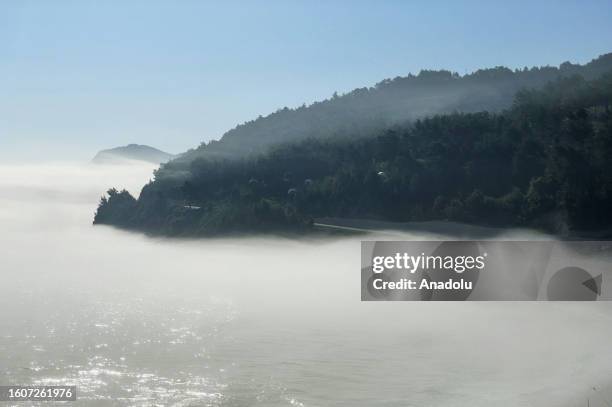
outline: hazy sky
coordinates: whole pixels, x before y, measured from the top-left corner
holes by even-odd
[[[366,1],[267,1],[263,2],[143,1],[41,1],[3,0],[0,5],[0,160],[31,159],[42,156],[89,158],[99,149],[134,142],[148,144],[172,152],[182,151],[216,137],[237,124],[286,106],[293,107],[363,86],[369,86],[385,78],[418,71],[422,68],[445,68],[464,73],[482,67],[501,65],[516,67],[562,63],[567,60],[583,63],[612,50],[612,1]]]

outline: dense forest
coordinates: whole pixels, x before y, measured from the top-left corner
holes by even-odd
[[[245,231],[307,230],[315,218],[328,216],[376,219],[391,221],[415,221],[441,219],[491,225],[540,227],[561,234],[606,230],[612,225],[612,76],[612,71],[595,79],[574,75],[560,77],[542,87],[520,90],[507,109],[497,112],[449,113],[392,125],[383,130],[376,130],[368,137],[311,137],[300,141],[277,145],[264,153],[231,159],[204,155],[182,163],[181,169],[157,171],[155,180],[144,187],[138,200],[125,191],[110,190],[100,203],[94,222],[171,235],[204,235]]]
[[[370,136],[395,125],[438,114],[461,112],[465,113],[482,111],[497,112],[510,107],[517,91],[524,88],[538,88],[561,77],[579,75],[590,81],[612,69],[612,54],[606,54],[582,66],[566,62],[557,67],[538,67],[513,70],[503,67],[484,69],[465,75],[461,75],[448,71],[423,70],[419,74],[384,80],[373,86],[356,89],[343,95],[335,94],[329,99],[293,109],[283,108],[269,115],[241,124],[225,133],[220,140],[202,144],[166,166],[167,171],[178,171],[187,169],[192,160],[199,157],[212,157],[231,158],[260,153],[280,142],[292,142],[314,137],[319,138],[348,138],[355,139],[362,136]]]

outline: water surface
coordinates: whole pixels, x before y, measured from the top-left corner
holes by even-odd
[[[197,240],[166,240],[90,224],[101,192],[111,186],[126,187],[135,194],[151,176],[151,167],[132,166],[114,167],[67,164],[0,166],[0,278],[0,384],[77,384],[79,405],[176,406],[538,406],[589,405],[606,406],[612,398],[607,386],[612,376],[612,305],[605,303],[360,303],[360,238],[293,240],[267,237]],[[422,232],[402,232],[395,238],[416,239],[437,237]],[[504,235],[543,238],[525,231],[509,231]]]

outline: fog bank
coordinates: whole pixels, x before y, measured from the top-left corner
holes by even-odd
[[[90,166],[65,163],[49,165],[0,165],[0,232],[2,291],[0,298],[0,384],[66,383],[79,385],[79,405],[97,405],[112,400],[121,405],[148,405],[154,402],[167,405],[364,406],[427,405],[454,406],[544,406],[577,405],[605,406],[612,394],[606,387],[612,377],[612,305],[605,303],[472,303],[360,302],[360,237],[302,240],[262,237],[191,240],[154,238],[91,224],[98,199],[108,187],[126,188],[135,195],[152,176],[153,166]],[[424,233],[396,232],[395,239],[421,239],[435,237]]]

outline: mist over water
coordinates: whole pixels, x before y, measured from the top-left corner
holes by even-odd
[[[126,188],[135,195],[152,175],[152,166],[94,166],[65,164],[0,166],[0,278],[0,384],[77,384],[79,405],[272,406],[546,406],[581,405],[604,406],[612,400],[612,391],[607,387],[612,377],[612,303],[466,303],[360,302],[360,238],[294,240],[268,237],[191,240],[155,238],[90,224],[100,195],[110,187]],[[419,239],[441,237],[421,234],[395,233],[394,239]],[[510,237],[543,238],[524,231],[507,231]]]

